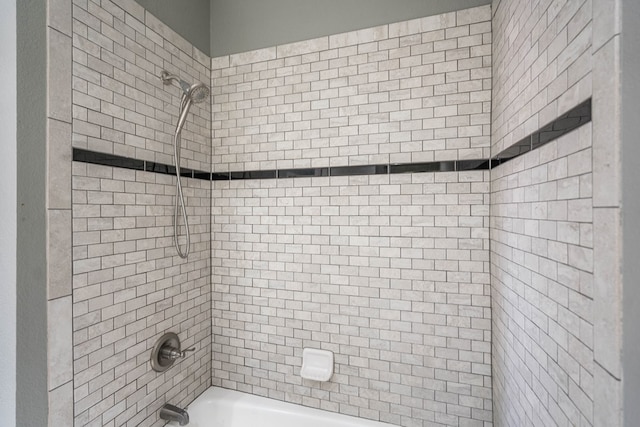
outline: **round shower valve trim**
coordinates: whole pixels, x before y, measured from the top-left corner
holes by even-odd
[[[178,359],[187,357],[188,353],[195,351],[195,346],[181,351],[181,344],[178,335],[172,332],[168,332],[161,336],[156,342],[152,350],[150,362],[153,370],[159,372],[163,372],[170,368],[174,363]]]

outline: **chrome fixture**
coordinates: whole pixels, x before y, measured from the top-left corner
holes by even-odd
[[[180,426],[184,426],[189,424],[189,416],[186,410],[180,408],[176,406],[169,404],[165,404],[160,410],[160,418],[164,420],[170,421],[174,421],[178,422]]]
[[[190,108],[193,103],[201,103],[210,97],[210,89],[202,83],[189,84],[175,75],[171,74],[166,71],[162,71],[160,78],[166,86],[175,81],[182,90],[182,95],[179,116],[174,136],[174,159],[176,175],[176,191],[174,217],[174,244],[179,256],[184,259],[188,257],[190,249],[190,235],[187,215],[181,183],[180,162],[181,138],[181,132],[184,125]],[[181,213],[186,231],[185,235],[186,239],[184,252],[182,249],[178,239],[178,218]]]
[[[195,351],[195,346],[181,351],[181,344],[177,334],[169,332],[160,337],[156,342],[152,350],[150,362],[153,370],[159,372],[163,372],[170,368],[177,359],[183,358],[187,357],[187,353]]]
[[[164,84],[166,85],[170,84],[175,81],[179,85],[183,92],[183,96],[191,98],[192,102],[197,103],[205,101],[210,95],[210,91],[208,87],[202,83],[196,83],[191,85],[177,76],[169,73],[168,71],[164,70],[161,74],[161,78]]]

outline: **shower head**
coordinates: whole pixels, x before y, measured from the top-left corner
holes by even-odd
[[[177,82],[181,88],[184,96],[188,98],[194,103],[199,103],[204,101],[208,98],[210,94],[210,90],[207,86],[202,83],[196,83],[191,85],[177,76],[173,75],[166,71],[163,71],[160,76],[164,84],[169,84],[173,81]]]
[[[205,101],[210,95],[210,90],[207,86],[202,83],[197,83],[190,86],[189,90],[186,92],[186,96],[190,97],[193,103],[199,103]]]

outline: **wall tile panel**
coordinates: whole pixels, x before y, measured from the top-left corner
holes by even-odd
[[[171,176],[81,163],[73,163],[72,189],[73,327],[73,407],[74,426],[159,426],[164,424],[158,417],[158,410],[166,402],[185,406],[211,384],[210,182],[183,178],[192,236],[192,253],[187,261],[180,260],[173,246],[172,231],[175,178]],[[189,82],[210,82],[210,63],[208,58],[131,0],[73,0],[72,5],[72,68],[70,77],[73,99],[70,142],[75,147],[173,165],[173,140],[181,93],[180,88],[163,84],[158,76],[165,69]],[[182,136],[182,167],[210,171],[210,104],[206,102],[192,106]],[[196,345],[197,351],[163,374],[152,372],[149,362],[150,351],[157,338],[166,331],[177,331],[185,347]]]
[[[591,97],[592,91],[591,83],[592,57],[591,47],[592,37],[592,0],[567,1],[561,0],[493,1],[493,73],[491,151],[494,156],[577,105]]]
[[[528,425],[593,425],[594,375],[593,246],[592,157],[592,125],[589,123],[536,150],[532,151],[492,170],[491,193],[491,259],[493,327],[493,365],[495,424],[499,426]]]
[[[115,154],[168,164],[172,163],[174,134],[182,92],[175,84],[163,85],[159,74],[165,69],[191,84],[198,82],[210,83],[210,60],[151,14],[147,13],[132,0],[124,0],[114,3],[108,0],[73,0],[73,147]],[[208,171],[210,167],[210,103],[192,104],[182,136],[182,167]]]
[[[491,71],[491,17],[489,5],[464,11],[393,24],[213,59],[211,73],[214,103],[212,112],[213,162],[217,171],[293,168],[487,158],[489,154]]]
[[[173,194],[176,179],[171,176],[75,162],[73,166],[73,353],[75,409],[75,426],[98,425],[159,426],[164,424],[158,417],[158,409],[166,402],[185,406],[211,384],[211,353],[210,220],[210,182],[183,178],[191,229],[192,251],[187,262],[179,258],[173,245]],[[162,374],[152,371],[149,361],[151,349],[156,341],[164,332],[177,332],[184,348],[195,346],[197,350]]]
[[[491,425],[491,318],[489,286],[488,220],[489,171],[454,172],[265,180],[215,181],[212,196],[213,384],[308,406],[403,425]],[[302,350],[309,346],[335,352],[335,373],[331,381],[323,384],[300,379]]]

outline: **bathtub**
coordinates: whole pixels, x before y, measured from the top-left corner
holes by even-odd
[[[388,427],[392,425],[306,407],[248,394],[216,387],[211,387],[198,397],[187,409],[190,419],[189,427],[329,427]],[[175,427],[180,425],[172,421],[168,426]]]

